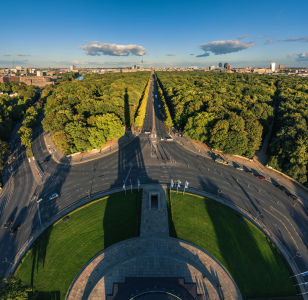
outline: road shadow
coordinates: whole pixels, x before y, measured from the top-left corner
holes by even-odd
[[[125,88],[124,101],[124,114],[126,130],[131,130],[131,123],[132,125],[131,117],[129,101],[129,97],[127,88]]]

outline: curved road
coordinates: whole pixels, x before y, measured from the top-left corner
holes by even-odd
[[[159,107],[159,97],[154,97],[157,93],[157,88],[153,77],[151,83],[145,120],[142,132],[127,145],[116,152],[86,163],[71,165],[64,163],[56,163],[52,158],[47,164],[43,161],[49,154],[44,141],[44,134],[42,128],[37,129],[33,146],[35,160],[28,160],[18,144],[15,148],[15,161],[4,170],[4,176],[7,181],[0,197],[0,276],[5,274],[21,246],[47,221],[66,207],[80,199],[108,189],[122,187],[124,181],[128,189],[131,181],[135,186],[139,178],[141,185],[147,183],[170,184],[171,178],[176,184],[180,179],[183,185],[187,179],[190,187],[208,192],[245,211],[263,227],[268,229],[284,246],[300,272],[308,271],[308,235],[307,231],[308,213],[306,206],[308,197],[307,191],[295,185],[297,194],[305,195],[297,205],[293,206],[293,202],[281,191],[268,181],[264,181],[244,172],[228,166],[219,165],[211,159],[194,154],[172,140],[165,140],[168,136],[163,121],[163,116]],[[13,226],[21,223],[21,228],[13,235],[9,235],[9,230],[2,226],[9,220],[13,220]],[[58,193],[59,197],[54,200],[48,200],[51,193]],[[43,198],[41,202],[37,205],[37,198]]]

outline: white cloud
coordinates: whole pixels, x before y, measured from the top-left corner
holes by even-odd
[[[294,54],[295,53],[291,53],[287,55],[287,58],[293,58]]]
[[[172,54],[167,54],[167,56],[176,56],[176,53],[170,53]]]
[[[210,54],[207,52],[211,52],[215,54],[215,55],[219,55],[236,52],[249,48],[256,46],[252,43],[246,43],[240,42],[237,40],[227,40],[225,41],[216,41],[205,44],[200,45],[200,48],[205,51],[205,53],[197,56],[198,57],[208,56]]]
[[[28,54],[21,54],[17,53],[14,55],[19,56],[31,56]]]
[[[236,39],[244,39],[250,35],[247,34],[245,35],[240,36]]]
[[[4,56],[8,56],[7,57],[12,55],[6,54],[2,55]]]
[[[115,44],[103,43],[98,41],[94,41],[92,42],[88,42],[88,45],[82,46],[77,47],[85,50],[87,55],[94,56],[106,55],[113,56],[127,56],[132,55],[141,56],[147,53],[146,49],[144,47],[136,45],[119,45]]]

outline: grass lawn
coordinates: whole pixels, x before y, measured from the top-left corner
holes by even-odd
[[[251,297],[276,296],[294,296],[297,292],[293,286],[294,282],[289,278],[291,275],[288,267],[281,253],[269,239],[259,229],[246,219],[243,223],[238,220],[239,214],[231,209],[216,202],[205,198],[194,195],[171,192],[171,198],[173,222],[169,218],[170,232],[172,236],[188,241],[202,248],[215,257],[230,273],[240,289],[244,299]],[[168,203],[170,215],[170,203]]]
[[[37,290],[40,293],[38,299],[64,299],[68,289],[75,277],[86,263],[94,256],[101,251],[109,246],[126,239],[134,237],[139,235],[140,225],[140,213],[141,209],[142,189],[139,193],[135,190],[133,193],[127,192],[126,196],[122,193],[114,194],[90,203],[68,214],[69,220],[64,223],[60,220],[45,231],[26,254],[18,268],[15,275],[25,283],[33,286],[33,290]]]

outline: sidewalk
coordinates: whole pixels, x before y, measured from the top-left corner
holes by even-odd
[[[94,149],[88,152],[77,153],[65,156],[59,148],[55,145],[53,141],[50,133],[44,132],[44,140],[47,148],[49,152],[57,163],[73,165],[78,164],[85,163],[105,156],[115,152],[129,144],[137,136],[130,133],[126,133],[125,135],[120,138],[121,142],[117,139],[111,141],[107,141],[106,146],[100,149]]]

